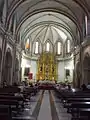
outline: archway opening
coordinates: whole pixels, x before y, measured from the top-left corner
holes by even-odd
[[[84,82],[86,83],[90,83],[90,79],[89,81],[90,77],[90,57],[89,53],[86,53],[83,61],[84,65],[83,63],[84,76]]]
[[[14,82],[17,83],[19,82],[19,62],[18,58],[16,58],[15,65],[15,73],[14,78]]]
[[[2,82],[6,82],[7,85],[10,85],[11,83],[11,75],[12,63],[12,59],[11,50],[9,48],[6,53],[5,62],[5,72],[3,73],[5,73],[4,77],[4,81]]]
[[[1,69],[1,65],[2,57],[2,50],[0,48],[0,67]]]

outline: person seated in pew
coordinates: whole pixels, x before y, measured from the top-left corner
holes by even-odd
[[[19,83],[18,88],[22,89],[21,90],[21,92],[23,92],[25,88],[25,86],[24,82],[20,82],[22,83]]]
[[[18,96],[19,96],[23,97],[23,93],[22,95],[21,90],[22,89],[18,88],[18,92],[13,95]]]
[[[33,87],[34,89],[34,94],[35,96],[38,88],[37,84],[36,83]]]
[[[72,89],[71,90],[71,85],[68,84],[67,87],[68,85],[68,90],[71,91]]]
[[[60,88],[60,84],[56,84],[56,89],[59,90]]]
[[[15,82],[14,81],[13,86],[17,86],[19,85]]]
[[[30,87],[33,87],[33,83],[29,83]]]
[[[67,85],[65,83],[64,82],[62,85],[61,83],[61,88],[59,89],[64,90],[68,89]]]
[[[3,87],[6,87],[7,85],[6,81],[3,82]]]
[[[84,84],[81,85],[81,90],[83,91],[88,90],[87,86]]]

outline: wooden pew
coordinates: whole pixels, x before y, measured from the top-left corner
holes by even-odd
[[[90,102],[72,102],[70,107],[73,109],[74,108],[78,108],[76,109],[83,108],[90,108]]]
[[[80,118],[82,115],[80,115],[82,110],[84,111],[85,109],[87,113],[87,110],[90,108],[90,102],[73,102],[72,102],[70,107],[69,105],[69,113],[73,114],[72,115],[72,118],[75,119],[76,118]],[[87,117],[88,118],[89,117],[88,114],[87,115],[83,114],[83,119],[84,118]]]
[[[70,98],[90,98],[90,93],[86,92],[85,93],[81,92],[79,94],[77,93],[79,92],[75,93],[64,91],[62,91],[60,92],[61,96],[60,94],[62,102],[64,101],[65,102]]]
[[[16,106],[17,110],[19,106],[19,101],[17,100],[10,100],[4,99],[0,99],[0,105],[5,105],[12,106]]]
[[[0,99],[8,99],[13,100],[24,101],[24,97],[20,96],[13,96],[5,95],[7,96],[3,95],[0,95]]]
[[[1,100],[5,100],[10,101],[8,100],[12,101],[16,101],[14,100],[18,101],[18,104],[23,108],[24,108],[24,104],[25,100],[23,97],[19,96],[8,96],[0,95],[0,102]]]
[[[90,102],[90,98],[84,98],[86,97],[82,98],[80,97],[78,98],[69,98],[67,99],[67,103],[74,102],[79,102],[77,101],[81,102],[85,102],[83,101]]]
[[[90,120],[90,92],[88,91],[84,91],[72,92],[60,90],[62,91],[59,90],[56,90],[56,91],[58,95],[58,97],[59,95],[61,99],[64,104],[65,106],[66,104],[66,108],[70,110],[69,111],[72,115],[73,116],[72,119],[73,120],[74,117],[74,119],[75,120]],[[76,114],[77,116],[75,116]],[[76,117],[76,119],[75,118]]]
[[[18,88],[19,90],[18,86],[6,86],[8,87],[0,88],[0,93],[14,93],[18,92]]]
[[[82,116],[86,116],[88,120],[90,120],[90,108],[79,108],[78,110],[79,118],[82,118]]]
[[[85,97],[87,98],[83,97],[85,98],[78,97],[80,98],[77,97],[75,98],[67,98],[66,103],[69,104],[67,103],[78,102],[90,102],[90,98]]]
[[[14,96],[15,93],[0,93],[0,95],[9,96]]]
[[[74,109],[72,110],[73,114],[72,120],[90,120],[90,108],[80,108],[77,110]],[[76,115],[74,115],[75,112]]]
[[[0,120],[12,120],[11,111],[10,107],[7,105],[0,105]]]
[[[17,117],[12,117],[12,120],[37,120],[33,117],[29,116],[15,116]]]

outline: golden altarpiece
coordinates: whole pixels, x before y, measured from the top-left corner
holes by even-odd
[[[37,79],[36,77],[37,81],[42,80],[49,80],[56,81],[57,79],[57,65],[54,54],[52,53],[45,52],[41,54],[38,60],[37,65],[38,66],[37,69]]]

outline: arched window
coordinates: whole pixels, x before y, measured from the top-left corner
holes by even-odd
[[[28,50],[30,49],[30,40],[29,37],[26,41],[25,45],[25,49]]]
[[[88,20],[86,15],[84,15],[83,18],[83,36],[85,37],[86,36],[88,31],[87,32],[87,27],[88,25],[87,24]]]
[[[50,50],[50,43],[48,41],[46,44],[46,51],[49,52]]]
[[[70,53],[70,40],[67,40],[66,45],[66,53]]]
[[[37,42],[35,42],[35,54],[38,54],[39,52],[39,43]]]
[[[59,42],[57,44],[57,53],[58,55],[62,54],[62,44],[63,43]]]
[[[87,16],[85,14],[85,32],[86,36],[88,31],[87,30]]]

